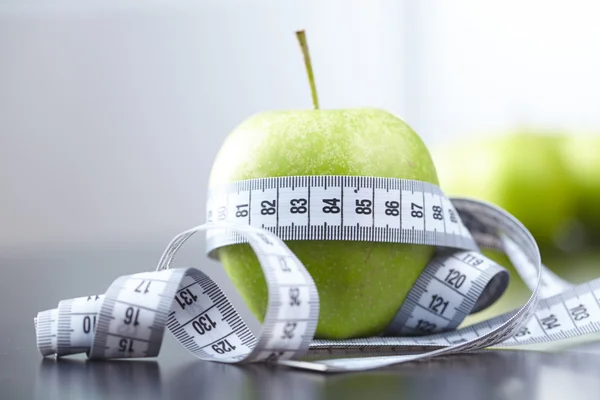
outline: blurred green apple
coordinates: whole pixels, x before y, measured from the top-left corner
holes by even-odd
[[[567,138],[563,147],[564,160],[576,185],[577,205],[578,205],[577,216],[585,225],[589,229],[594,233],[600,232],[600,135],[593,135],[572,135]]]
[[[413,179],[438,184],[436,171],[428,150],[420,138],[403,120],[383,110],[370,108],[355,109],[278,111],[264,112],[249,118],[235,129],[226,139],[215,160],[210,177],[210,186],[255,178],[303,175],[355,175]],[[429,246],[367,242],[331,241],[287,241],[286,243],[304,264],[314,279],[320,296],[320,315],[316,335],[321,338],[337,339],[375,335],[381,333],[391,321],[417,278],[432,256],[435,248]],[[248,245],[231,245],[219,249],[218,254],[229,276],[256,317],[262,320],[267,306],[267,291],[265,279],[255,256]],[[314,104],[319,107],[308,61],[309,78],[311,82]]]
[[[573,185],[561,154],[564,138],[556,134],[544,134],[528,131],[519,131],[507,135],[467,140],[449,146],[433,149],[432,153],[439,175],[441,187],[447,195],[464,196],[471,197],[491,202],[507,210],[519,219],[530,231],[541,245],[552,245],[571,224],[575,207],[575,200],[572,189]]]

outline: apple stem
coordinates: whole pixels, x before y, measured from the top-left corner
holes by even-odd
[[[319,105],[316,87],[308,46],[304,30],[296,31],[296,35],[302,51],[304,59],[306,69],[309,81],[314,109],[319,109]]]

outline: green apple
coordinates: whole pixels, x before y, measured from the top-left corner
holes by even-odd
[[[351,109],[271,111],[252,116],[236,128],[226,139],[215,160],[210,177],[211,186],[245,179],[302,175],[354,175],[414,179],[437,184],[436,171],[428,150],[421,139],[404,121],[388,112],[372,108]],[[287,241],[286,243],[304,264],[314,279],[320,296],[320,315],[316,335],[321,338],[337,339],[375,335],[381,333],[393,318],[413,284],[434,253],[434,247],[427,246],[385,243],[337,241]],[[229,276],[256,317],[262,320],[267,304],[266,284],[256,257],[247,245],[231,245],[219,249],[218,255]],[[313,101],[317,105],[316,92],[313,88]]]
[[[432,153],[439,175],[441,188],[447,195],[472,197],[493,203],[507,210],[519,219],[530,231],[541,245],[551,246],[564,232],[571,223],[575,206],[575,200],[571,189],[572,183],[566,165],[562,162],[561,149],[564,139],[561,135],[545,134],[529,131],[518,131],[507,135],[467,140],[448,146],[433,149]]]
[[[574,135],[567,138],[563,147],[564,153],[564,160],[570,171],[573,179],[576,185],[576,190],[578,205],[578,217],[592,232],[596,233],[600,232],[600,135],[590,135]]]

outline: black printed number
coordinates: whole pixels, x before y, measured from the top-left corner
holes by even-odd
[[[139,325],[139,320],[138,322],[139,317],[140,309],[135,309],[132,307],[128,307],[126,310],[125,314],[124,323],[128,325],[134,324],[132,325],[135,326]]]
[[[261,214],[264,215],[274,215],[276,212],[276,200],[269,201],[265,200],[261,202]]]
[[[399,202],[395,201],[386,201],[385,203],[386,211],[385,209],[385,214],[389,216],[398,216],[400,213],[399,209],[400,205]]]
[[[224,354],[228,352],[230,352],[236,349],[236,347],[231,344],[227,339],[224,339],[211,346],[214,351],[219,354]]]
[[[560,326],[560,322],[559,324],[558,321],[557,317],[553,314],[552,314],[547,317],[544,318],[540,321],[543,326],[545,330],[548,330],[556,328]]]
[[[149,292],[149,288],[151,283],[151,281],[142,280],[140,284],[138,285],[134,291],[137,293],[140,293],[145,294]]]
[[[283,351],[279,351],[277,352],[273,352],[264,360],[267,362],[274,362],[278,360],[279,360],[280,357],[284,355],[284,353]]]
[[[131,353],[134,352],[133,345],[133,339],[128,339],[124,338],[119,341],[119,349],[117,349],[121,352],[127,352]]]
[[[355,212],[358,214],[363,214],[368,215],[372,214],[372,201],[367,199],[359,200],[357,199],[355,203],[356,205]]]
[[[434,331],[436,329],[437,325],[428,321],[419,318],[416,328],[421,331],[430,333]]]
[[[330,213],[335,214],[340,213],[341,209],[337,204],[340,202],[340,199],[335,198],[331,199],[322,199],[323,203],[328,204],[322,208],[323,212],[326,213]]]
[[[438,206],[433,206],[432,208],[433,214],[433,218],[437,220],[443,220],[443,212],[442,207]]]
[[[241,205],[236,205],[236,212],[235,216],[238,218],[240,218],[247,217],[249,212],[248,213],[247,207],[248,209],[248,204],[239,204]]]
[[[307,212],[307,206],[308,202],[307,199],[301,198],[297,199],[293,199],[289,201],[291,206],[290,211],[292,214],[303,214]]]
[[[96,323],[96,319],[97,317],[95,315],[91,317],[89,316],[85,316],[83,320],[83,329],[84,333],[88,334],[89,333],[95,328]]]
[[[282,334],[281,338],[284,339],[292,339],[294,336],[294,330],[296,329],[297,323],[295,322],[288,322],[284,328],[283,334]]]
[[[218,220],[222,221],[226,219],[227,214],[226,209],[226,207],[222,206],[217,209],[217,216]]]
[[[466,279],[465,275],[460,273],[460,271],[454,269],[450,269],[448,273],[448,274],[444,280],[450,285],[457,289],[461,287],[464,283]]]
[[[216,322],[212,321],[212,320],[209,315],[204,315],[199,317],[195,320],[192,323],[192,327],[201,335],[202,335],[216,327]]]
[[[191,305],[198,300],[198,296],[193,293],[190,288],[186,289],[181,291],[175,297],[177,302],[181,308],[181,309],[185,309],[186,305]]]
[[[290,288],[289,291],[290,302],[290,306],[300,306],[300,292],[298,288]]]
[[[436,294],[435,294],[430,297],[432,297],[431,301],[429,305],[429,309],[441,315],[444,313],[449,303],[449,301],[444,301],[444,298]]]
[[[280,258],[279,261],[280,267],[282,272],[291,272],[292,270],[284,258]]]
[[[448,209],[448,213],[450,221],[453,223],[457,223],[458,221],[455,213],[454,210],[450,209]]]
[[[585,306],[581,304],[569,310],[574,320],[579,321],[587,318],[590,316]]]
[[[415,218],[423,218],[423,207],[418,205],[419,204],[411,203],[411,216]]]
[[[469,253],[467,253],[463,255],[462,260],[463,261],[468,264],[475,267],[483,263],[485,261],[484,260],[473,255]]]
[[[531,333],[527,327],[522,327],[515,335],[515,337],[522,337],[531,334]]]

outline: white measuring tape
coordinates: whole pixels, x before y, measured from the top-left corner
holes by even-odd
[[[178,234],[168,246],[160,260],[156,272],[146,272],[118,278],[103,295],[61,301],[56,309],[40,312],[35,320],[38,347],[42,355],[62,356],[85,352],[91,358],[153,357],[159,353],[165,325],[185,348],[201,359],[231,363],[267,361],[317,371],[342,371],[363,370],[445,354],[472,351],[489,347],[539,343],[600,331],[600,279],[574,286],[553,274],[542,265],[538,248],[530,233],[513,217],[497,207],[475,200],[446,198],[437,186],[423,182],[386,178],[323,176],[254,179],[235,183],[211,190],[208,203],[208,223]],[[386,332],[386,336],[346,340],[313,340],[319,313],[319,299],[316,285],[307,270],[285,244],[283,240],[352,240],[418,244],[436,246],[438,251],[419,277]],[[266,278],[269,300],[261,333],[255,337],[215,282],[199,270],[192,268],[170,269],[178,249],[197,231],[207,231],[208,254],[214,257],[218,247],[248,242],[257,256]],[[479,253],[479,247],[501,249],[507,254],[533,293],[522,308],[477,324],[457,329],[468,314],[484,309],[500,297],[508,283],[508,272]],[[326,355],[329,359],[313,359]]]

